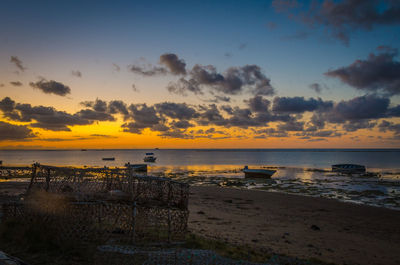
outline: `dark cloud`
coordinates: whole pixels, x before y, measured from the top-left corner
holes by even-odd
[[[185,66],[186,68],[186,64],[181,58],[180,60],[176,54],[168,53],[167,53],[160,56],[160,64],[164,64],[169,70],[172,74],[177,75],[186,75],[186,71]]]
[[[136,86],[135,84],[131,84],[133,85],[131,86],[133,91],[135,92],[139,92],[139,91]]]
[[[250,100],[245,101],[249,106],[251,111],[258,112],[268,112],[270,107],[270,101],[260,96],[255,96],[255,97],[248,99]]]
[[[185,120],[189,120],[195,118],[199,116],[195,109],[189,106],[185,103],[181,103],[163,102],[164,103],[155,104],[155,107],[160,115],[166,116],[173,119]]]
[[[183,78],[181,78],[176,82],[170,82],[167,87],[167,90],[171,93],[180,95],[185,96],[187,96],[187,92],[190,92],[195,94],[198,95],[204,94],[200,88],[198,83],[193,79],[187,80]]]
[[[72,70],[71,73],[73,76],[81,78],[82,77],[82,73],[78,70]]]
[[[390,122],[386,120],[383,120],[378,126],[378,127],[381,132],[385,132],[389,131],[393,132],[396,136],[400,135],[400,123],[396,124],[394,122]]]
[[[178,94],[184,94],[189,91],[198,94],[202,94],[202,88],[207,88],[211,91],[229,95],[233,95],[240,94],[246,91],[250,92],[255,95],[274,95],[274,90],[269,79],[262,73],[260,67],[256,65],[247,65],[240,67],[230,67],[222,74],[217,72],[216,68],[211,65],[204,66],[196,64],[189,73],[190,79],[181,78],[177,83],[172,83],[167,87],[170,92]]]
[[[24,84],[18,81],[11,81],[10,84],[14,86],[21,86]]]
[[[305,13],[300,10],[298,1],[275,0],[271,4],[277,12],[287,12],[291,18],[299,19],[311,27],[315,27],[315,25],[320,25],[326,28],[334,38],[340,39],[343,43],[348,44],[350,34],[358,30],[370,31],[377,26],[386,25],[396,25],[400,24],[400,2],[396,0],[351,0],[333,1],[329,0],[319,1],[313,1],[306,7],[307,11]]]
[[[336,123],[343,123],[346,121],[353,121],[367,119],[377,119],[382,118],[387,116],[388,107],[390,102],[388,98],[381,97],[374,95],[366,95],[364,96],[358,97],[345,101],[341,101],[335,104],[333,108],[323,114],[321,117],[322,118],[329,122]]]
[[[119,113],[120,114],[127,115],[129,114],[128,109],[126,105],[123,101],[119,100],[113,100],[109,102],[108,106],[108,110],[110,114],[115,114]]]
[[[388,49],[377,55],[371,53],[366,60],[357,60],[351,65],[334,70],[325,73],[326,76],[338,78],[344,83],[361,90],[376,92],[385,92],[393,95],[396,94],[400,94],[400,62],[395,60],[395,57],[399,54],[396,49]]]
[[[191,123],[186,120],[182,120],[178,121],[174,121],[170,124],[171,126],[171,128],[184,129],[186,129],[190,127],[194,127],[194,124]]]
[[[76,114],[75,114],[84,120],[95,121],[115,121],[115,118],[110,114],[105,112],[92,110],[93,109],[86,109],[78,111]]]
[[[16,56],[11,56],[10,62],[15,64],[16,67],[22,71],[26,70],[27,68],[23,66],[23,64],[21,60]]]
[[[295,121],[292,120],[285,123],[278,124],[277,129],[279,130],[277,131],[282,131],[286,132],[291,131],[303,131],[304,129],[304,122],[296,121]]]
[[[328,109],[332,107],[334,102],[330,101],[324,101],[318,97],[318,99],[310,98],[308,100],[303,97],[275,97],[273,101],[273,111],[280,113],[302,113],[308,111],[314,111],[318,109]]]
[[[323,89],[323,88],[320,84],[316,83],[314,83],[309,86],[312,90],[314,90],[317,94],[321,94],[321,93]]]
[[[151,77],[149,76],[164,75],[168,73],[168,72],[165,68],[161,67],[153,66],[146,66],[148,67],[133,65],[129,65],[128,68],[130,71],[136,74],[140,74],[141,75]]]
[[[0,103],[0,109],[3,113],[4,117],[14,121],[25,122],[29,122],[31,127],[40,128],[55,131],[70,131],[69,126],[84,125],[92,124],[97,121],[111,121],[115,120],[113,116],[103,110],[100,102],[104,102],[98,99],[95,104],[89,109],[84,109],[72,114],[63,111],[59,111],[52,107],[40,106],[32,106],[29,104],[16,103],[6,96]],[[90,107],[89,102],[86,106]]]
[[[49,94],[53,94],[61,96],[66,96],[66,95],[71,93],[71,89],[67,86],[59,82],[52,80],[48,81],[43,79],[35,83],[31,82],[29,83],[31,87],[39,89],[43,91],[44,93]]]
[[[348,132],[353,132],[362,129],[370,129],[374,128],[377,124],[376,122],[371,122],[367,120],[362,120],[358,121],[349,121],[344,124],[343,125],[343,129]]]
[[[144,128],[151,128],[154,126],[159,125],[162,120],[157,114],[156,110],[153,105],[149,107],[145,104],[131,104],[129,107],[129,113],[130,117],[134,122],[129,122],[122,125],[123,131],[128,132],[140,134]]]
[[[35,137],[31,129],[24,125],[16,125],[1,121],[0,122],[0,141],[11,140],[22,140],[29,139]]]

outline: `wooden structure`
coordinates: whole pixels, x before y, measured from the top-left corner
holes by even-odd
[[[4,218],[16,217],[29,222],[42,223],[49,229],[53,229],[59,235],[61,240],[68,238],[76,238],[80,240],[93,240],[106,242],[111,239],[118,242],[140,243],[153,242],[167,242],[183,240],[187,230],[189,185],[165,178],[138,175],[130,168],[84,168],[58,167],[36,164],[31,165],[29,175],[26,168],[9,168],[0,167],[0,174],[6,173],[12,175],[13,169],[16,175],[21,174],[30,176],[30,183],[24,200],[3,205]]]

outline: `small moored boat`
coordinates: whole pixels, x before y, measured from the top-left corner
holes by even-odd
[[[336,172],[346,174],[363,174],[367,171],[366,170],[365,166],[361,165],[351,164],[335,164],[337,165],[332,165],[332,172]]]
[[[245,178],[270,178],[276,171],[276,170],[258,169],[249,169],[248,166],[245,166],[243,170],[243,171],[245,174]]]
[[[146,156],[144,158],[144,162],[155,162],[156,160],[156,156],[155,158],[154,153],[146,153]]]
[[[106,157],[101,159],[104,161],[113,161],[116,159],[113,157]]]

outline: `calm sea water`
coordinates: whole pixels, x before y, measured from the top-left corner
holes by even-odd
[[[0,159],[5,164],[12,164],[25,165],[37,162],[44,164],[59,165],[115,166],[123,166],[126,162],[137,163],[142,163],[145,152],[154,152],[157,157],[157,162],[153,165],[160,166],[178,166],[201,165],[254,165],[298,167],[329,168],[332,164],[339,163],[352,163],[365,165],[369,168],[380,169],[400,169],[400,149],[286,149],[256,149],[247,150],[243,149],[219,150],[201,149],[203,150],[173,150],[169,149],[161,150],[136,150],[87,150],[87,151],[75,150],[0,150]],[[102,161],[102,157],[115,157],[115,161]]]
[[[122,167],[126,163],[142,163],[146,152],[154,152],[158,162],[149,164],[149,174],[166,177],[187,182],[193,185],[213,185],[272,191],[338,199],[342,201],[390,208],[400,210],[400,149],[302,149],[214,150],[139,150],[134,150],[26,150],[0,150],[0,158],[4,165],[27,165],[37,162],[42,164],[62,166],[113,166]],[[347,176],[334,173],[330,171],[331,165],[337,163],[350,163],[366,165],[368,172],[380,173],[378,176]],[[276,172],[270,180],[257,180],[245,179],[241,170],[245,164],[251,167],[276,167]],[[115,161],[103,161],[102,157],[115,157]]]

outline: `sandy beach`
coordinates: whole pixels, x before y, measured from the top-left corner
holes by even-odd
[[[400,212],[382,208],[340,202],[336,200],[310,197],[280,193],[215,187],[191,186],[190,205],[189,230],[197,234],[211,238],[216,238],[234,244],[247,244],[255,248],[263,249],[269,253],[274,253],[307,259],[317,259],[327,263],[342,264],[400,264],[400,226]],[[0,182],[0,202],[10,196],[17,195],[25,190],[27,183],[15,182]]]
[[[191,186],[189,227],[191,231],[214,238],[219,238],[235,244],[248,244],[267,251],[302,258],[315,258],[325,262],[331,262],[337,264],[400,264],[400,212],[382,208],[340,202],[336,200],[268,192],[243,190],[227,188]]]

